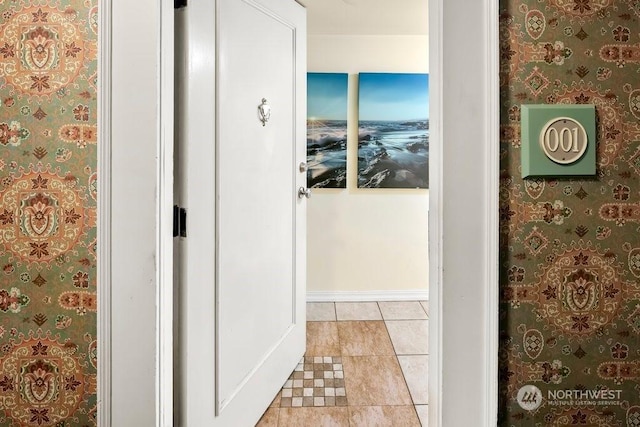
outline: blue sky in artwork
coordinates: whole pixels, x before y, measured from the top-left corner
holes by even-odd
[[[360,73],[359,78],[359,120],[384,121],[426,119],[429,115],[429,99],[428,92],[429,86],[427,74],[370,73]]]
[[[307,73],[307,118],[317,120],[347,120],[348,73]]]

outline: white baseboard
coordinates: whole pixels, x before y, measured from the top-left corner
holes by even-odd
[[[307,291],[307,302],[360,302],[383,301],[425,301],[429,299],[429,290],[424,290],[384,291]]]

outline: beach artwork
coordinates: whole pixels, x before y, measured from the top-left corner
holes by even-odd
[[[314,188],[346,188],[347,119],[347,107],[348,75],[344,73],[307,73],[307,162],[308,166],[307,175],[307,186]]]
[[[360,73],[359,78],[359,127],[358,150],[358,188],[428,188],[429,130],[428,74],[378,73]]]

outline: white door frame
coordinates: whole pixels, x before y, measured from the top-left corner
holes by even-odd
[[[98,293],[99,303],[99,383],[99,426],[124,425],[172,426],[172,239],[171,234],[173,117],[173,3],[168,0],[102,0],[100,14],[99,67],[99,207],[98,211],[99,261]],[[431,144],[430,207],[430,343],[431,347],[429,385],[431,426],[479,425],[495,426],[497,421],[498,290],[498,123],[499,119],[498,50],[498,5],[496,1],[430,0],[430,14],[431,141],[443,141],[443,145]]]
[[[172,0],[99,0],[98,83],[98,274],[98,425],[102,427],[117,426],[173,426],[172,334],[173,262],[172,248],[173,202],[173,24],[174,5]]]
[[[430,66],[430,141],[430,211],[429,226],[430,266],[430,293],[429,422],[429,426],[457,426],[461,425],[492,426],[497,425],[498,393],[498,264],[499,106],[498,1],[429,0]]]

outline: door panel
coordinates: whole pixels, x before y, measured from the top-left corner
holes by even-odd
[[[177,30],[184,35],[184,51],[177,55],[182,64],[179,104],[180,131],[179,135],[180,199],[187,210],[188,228],[180,249],[180,381],[179,425],[252,426],[260,417],[303,355],[305,346],[306,200],[297,198],[297,188],[306,186],[306,176],[297,166],[306,159],[306,29],[304,9],[293,0],[219,0],[215,2],[190,2],[177,23]],[[271,108],[270,119],[263,127],[257,109],[264,97]]]
[[[293,310],[295,287],[294,281],[296,193],[295,183],[294,86],[295,31],[266,10],[259,9],[258,5],[242,1],[221,1],[219,9],[219,60],[218,169],[218,245],[217,282],[219,303],[217,330],[218,340],[219,404],[222,409],[245,380],[294,324],[295,317]],[[258,117],[258,106],[264,97],[271,108],[271,117],[264,127]]]

